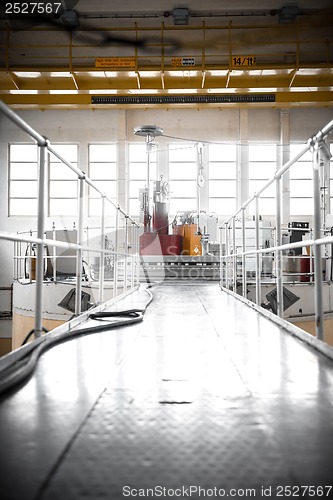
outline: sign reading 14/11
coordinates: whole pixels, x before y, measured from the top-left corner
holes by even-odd
[[[238,56],[238,55],[232,57],[232,62],[233,66],[238,66],[236,67],[243,66],[255,66],[256,64],[256,58],[253,56]]]

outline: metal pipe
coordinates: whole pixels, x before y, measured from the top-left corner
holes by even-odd
[[[105,246],[105,198],[104,195],[101,199],[102,206],[101,209],[101,247],[102,253],[100,257],[99,280],[99,302],[103,304],[104,296],[104,275],[105,265],[104,267],[105,259],[105,252],[104,254]]]
[[[128,272],[127,268],[128,262],[128,219],[129,218],[125,217],[125,240],[124,244],[125,248],[124,249],[125,253],[124,262],[124,293],[127,289],[127,284]]]
[[[119,221],[119,206],[116,210],[116,221],[115,240],[115,244],[114,265],[114,282],[113,297],[116,297],[117,295],[118,272],[118,241]]]
[[[52,261],[53,267],[53,281],[56,282],[56,271],[57,261],[56,248],[54,245],[52,248],[53,257]],[[53,223],[52,232],[52,236],[53,240],[56,240],[56,233],[55,226]]]
[[[82,258],[83,254],[82,247],[83,233],[84,211],[84,191],[85,181],[84,176],[78,179],[79,186],[78,193],[78,218],[77,239],[77,243],[78,247],[77,251],[76,272],[76,284],[75,307],[75,315],[77,316],[81,314],[81,306],[82,284],[82,264],[83,266]]]
[[[279,317],[283,318],[283,284],[282,261],[282,254],[281,250],[276,250],[276,265],[277,287],[277,313]],[[282,242],[282,231],[281,227],[282,223],[282,216],[281,193],[281,179],[279,176],[276,180],[276,245],[277,247],[281,246]]]
[[[246,225],[245,214],[245,210],[243,207],[242,212],[242,253],[243,251],[242,260],[242,294],[245,299],[247,295],[246,286],[247,288],[246,277],[246,258],[245,254],[246,248]]]
[[[258,252],[260,245],[260,236],[259,213],[259,196],[256,196],[255,201],[255,245],[257,253],[256,254],[256,304],[260,306],[261,302],[261,292],[260,271],[260,253]]]
[[[226,288],[229,289],[229,257],[230,253],[229,244],[229,235],[228,230],[229,232],[228,224],[228,222],[225,226],[225,236],[226,254]]]
[[[44,275],[43,271],[44,263],[44,246],[42,242],[37,244],[36,276],[36,293],[35,312],[34,333],[36,338],[41,337],[43,329],[42,322],[43,300],[43,281]],[[39,180],[38,185],[38,224],[37,235],[39,239],[43,240],[44,236],[45,206],[45,179],[46,181],[45,172],[46,146],[39,146],[38,177]]]
[[[232,221],[232,228],[233,248],[233,291],[236,292],[237,290],[237,265],[236,246],[236,229],[235,224],[236,222],[234,217]]]
[[[219,232],[219,246],[220,254],[219,252],[220,270],[220,286],[223,287],[224,272],[223,271],[223,261],[222,248],[223,250],[222,241],[222,228],[220,227],[218,228]]]
[[[320,245],[316,244],[316,240],[319,240],[321,236],[321,222],[320,189],[319,166],[319,152],[318,143],[316,143],[312,149],[313,173],[314,210],[314,238],[315,242],[314,249],[314,266],[315,280],[314,284],[315,304],[315,315],[316,337],[322,341],[324,338],[324,334],[323,327],[324,323],[322,297],[322,268],[321,255],[322,253]]]

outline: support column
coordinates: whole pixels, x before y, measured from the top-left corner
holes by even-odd
[[[248,129],[248,109],[239,109],[239,138],[237,160],[237,193],[236,206],[243,204],[249,197],[249,152]],[[248,213],[248,208],[246,208],[246,212]]]
[[[280,117],[280,162],[282,166],[290,160],[290,110],[281,110]],[[290,221],[290,175],[288,170],[282,177],[282,224],[287,226]]]
[[[128,199],[128,187],[127,182],[128,174],[128,162],[127,139],[127,117],[126,110],[118,110],[118,124],[117,131],[118,129],[117,152],[117,199],[119,204],[125,211],[129,212]]]

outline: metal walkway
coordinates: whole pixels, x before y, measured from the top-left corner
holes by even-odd
[[[62,344],[46,352],[39,360],[35,374],[21,389],[2,398],[0,406],[0,495],[3,500],[61,499],[75,500],[121,499],[134,496],[197,498],[213,496],[286,498],[291,490],[295,496],[306,498],[330,497],[333,474],[333,361],[296,338],[249,307],[219,289],[218,283],[191,283],[185,284],[163,284],[153,288],[154,300],[147,310],[142,323],[79,338]],[[146,301],[146,294],[140,290],[125,299],[118,307],[130,307]]]

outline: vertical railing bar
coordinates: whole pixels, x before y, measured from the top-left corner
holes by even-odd
[[[236,294],[237,290],[237,265],[236,246],[236,226],[235,228],[236,223],[236,219],[237,218],[233,217],[232,222],[232,232],[233,252],[233,261],[232,259],[233,265],[233,290]]]
[[[260,235],[259,212],[259,196],[255,196],[255,243],[256,251],[258,252],[260,245]],[[256,252],[256,260],[255,258],[256,264],[256,304],[260,306],[261,304],[261,293],[260,270],[260,254]]]
[[[81,314],[81,306],[82,284],[82,260],[83,255],[82,248],[77,249],[76,275],[76,283],[75,306],[75,315],[77,316]],[[78,195],[78,218],[77,239],[77,243],[81,248],[83,237],[83,226],[84,204],[84,192],[85,180],[84,175],[78,179],[79,184]]]
[[[100,256],[99,280],[99,302],[103,304],[104,298],[104,276],[105,264],[104,266],[105,260],[105,205],[105,200],[106,200],[105,196],[102,196],[101,199],[101,248],[102,252]]]
[[[127,291],[127,286],[128,272],[127,268],[128,262],[128,218],[129,217],[125,216],[125,233],[124,252],[124,283],[123,290],[126,291]]]
[[[282,254],[281,250],[276,250],[276,264],[277,286],[277,313],[280,318],[283,318],[283,312],[284,308],[283,303],[283,284],[282,261]],[[282,246],[282,215],[281,192],[281,179],[279,176],[276,180],[276,246]]]
[[[228,227],[228,223],[226,223],[225,228],[225,236],[226,254],[226,288],[229,289],[229,255],[230,251],[229,246],[229,236],[228,231],[229,231]]]
[[[245,224],[246,226],[245,215],[245,210],[246,209],[242,208],[242,253],[243,251],[242,260],[242,294],[245,299],[247,295],[246,289],[247,285],[246,274],[246,258],[245,254],[246,248],[246,229]]]
[[[57,250],[55,246],[53,246],[52,249],[52,258],[53,274],[53,278],[54,284],[56,281],[56,274],[57,258],[56,254]],[[55,242],[56,238],[56,232],[55,225],[53,222],[52,233],[52,238]]]
[[[133,289],[134,283],[134,277],[133,270],[134,272],[133,261],[133,243],[134,229],[133,224],[129,227],[131,227],[131,232],[130,230],[131,236],[131,242],[130,244],[132,251],[129,255],[130,261],[130,282],[131,284],[130,289]]]
[[[224,277],[224,268],[223,263],[224,259],[223,254],[223,248],[222,227],[219,227],[219,238],[220,242],[219,246],[220,250],[220,285],[221,287],[225,286]]]
[[[35,338],[41,337],[43,329],[42,322],[43,298],[43,265],[44,247],[43,243],[37,243],[37,250],[36,273],[36,292],[35,315],[34,330]],[[46,149],[46,145],[39,145],[38,149],[39,153],[39,159],[38,163],[39,173],[38,177],[39,181],[38,188],[38,222],[37,237],[42,240],[44,239],[45,206],[45,171]]]
[[[314,268],[315,280],[314,284],[315,304],[315,319],[316,337],[321,340],[324,340],[323,323],[324,320],[323,315],[322,292],[322,268],[321,255],[322,253],[321,246],[315,243],[314,248]],[[320,239],[321,235],[321,219],[320,196],[319,160],[319,154],[318,141],[312,147],[313,177],[314,207],[314,241]]]
[[[117,207],[116,210],[116,221],[115,240],[115,244],[114,265],[114,284],[113,297],[115,298],[117,295],[118,274],[118,242],[119,222],[119,207]]]

